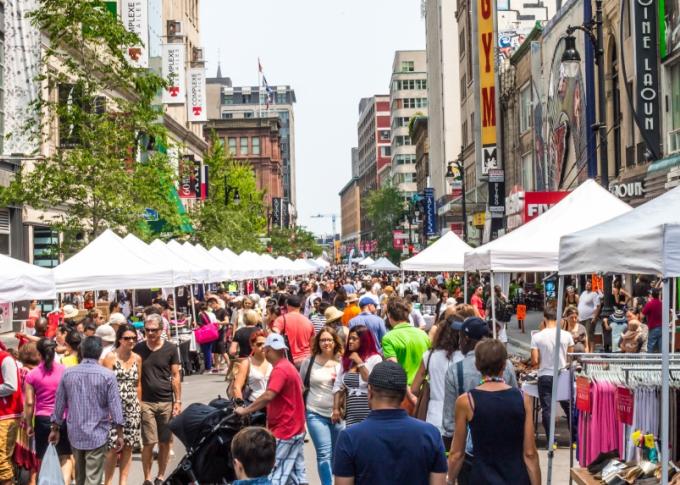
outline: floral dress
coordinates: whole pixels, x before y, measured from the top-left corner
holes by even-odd
[[[137,390],[137,384],[139,377],[139,371],[136,361],[130,369],[125,369],[117,358],[113,370],[116,376],[118,383],[124,419],[125,423],[123,427],[123,436],[125,446],[134,447],[141,442],[141,407],[138,399]],[[109,444],[109,448],[114,448],[117,435],[115,428],[110,431]]]

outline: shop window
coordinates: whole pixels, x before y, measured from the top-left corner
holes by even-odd
[[[0,254],[6,255],[10,255],[10,224],[9,209],[0,209]]]
[[[42,267],[51,268],[55,267],[59,264],[58,255],[58,234],[50,228],[35,226],[33,232],[33,258],[34,264]]]
[[[260,144],[260,137],[253,137],[252,140],[252,154],[255,155],[260,155],[261,151]]]
[[[530,83],[526,83],[524,87],[520,91],[519,97],[520,109],[520,133],[524,133],[531,128],[532,111],[531,102],[531,87]]]
[[[249,148],[248,137],[241,137],[240,140],[240,155],[248,155],[249,153]]]
[[[670,78],[671,94],[670,99],[671,103],[670,110],[670,125],[668,145],[668,149],[669,153],[680,152],[680,61],[671,66],[670,71]]]

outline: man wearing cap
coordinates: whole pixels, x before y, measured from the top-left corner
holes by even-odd
[[[385,361],[377,364],[369,376],[368,387],[368,396],[371,412],[363,422],[348,427],[339,434],[335,447],[333,470],[336,485],[391,485],[397,483],[413,485],[445,485],[447,466],[444,447],[438,431],[433,425],[410,417],[400,406],[406,394],[408,376],[401,366],[395,362]]]
[[[374,299],[367,295],[359,299],[359,306],[361,313],[349,321],[349,329],[359,325],[366,326],[372,333],[375,338],[379,351],[382,352],[382,347],[381,343],[382,339],[387,332],[386,326],[384,320],[376,315],[376,305]]]
[[[455,400],[462,394],[478,386],[482,377],[476,366],[474,349],[478,342],[490,335],[489,326],[485,321],[478,317],[468,317],[462,322],[454,320],[451,324],[454,329],[460,329],[460,342],[461,350],[465,357],[462,361],[449,365],[445,377],[445,395],[443,411],[443,421],[444,437],[447,442],[452,438],[455,426]],[[516,388],[518,387],[513,364],[508,360],[503,375],[504,381],[509,385]],[[458,481],[464,480],[468,460],[467,459]]]
[[[355,317],[362,312],[357,304],[359,300],[357,294],[349,294],[346,301],[347,305],[343,311],[342,323],[344,326],[348,326],[349,322]]]
[[[276,319],[273,323],[272,327],[273,331],[279,334],[287,336],[290,347],[290,351],[296,367],[299,368],[302,362],[310,356],[310,343],[311,339],[314,335],[314,327],[311,321],[300,312],[301,300],[299,296],[295,295],[289,295],[286,300],[287,308],[287,312]]]
[[[270,477],[273,485],[301,484],[308,484],[304,458],[305,408],[302,393],[302,382],[299,374],[295,367],[289,362],[286,356],[287,347],[282,336],[276,333],[271,333],[266,339],[264,347],[265,357],[273,366],[266,391],[249,406],[237,408],[235,412],[243,417],[267,407],[267,426],[276,439],[276,461],[273,473]]]
[[[115,345],[116,339],[116,332],[110,324],[105,324],[98,327],[95,332],[95,336],[101,338],[103,346],[99,361],[102,363],[103,359],[112,351]]]

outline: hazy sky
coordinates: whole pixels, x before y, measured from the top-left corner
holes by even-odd
[[[295,119],[296,144],[297,194],[299,222],[318,234],[331,234],[331,219],[311,219],[314,214],[338,214],[337,228],[340,232],[340,206],[338,192],[349,180],[351,169],[351,148],[357,144],[358,103],[361,98],[375,94],[388,94],[394,50],[425,49],[425,26],[420,14],[420,0],[201,0],[201,35],[207,58],[208,77],[215,76],[219,48],[223,75],[231,77],[234,85],[257,85],[257,57],[261,60],[269,85],[290,84],[296,92]]]

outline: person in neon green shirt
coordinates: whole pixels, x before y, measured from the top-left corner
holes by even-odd
[[[399,363],[404,369],[407,375],[407,381],[410,386],[417,372],[421,362],[423,353],[430,348],[431,343],[426,333],[410,324],[408,319],[410,311],[408,306],[401,298],[393,298],[388,301],[387,308],[388,323],[391,328],[382,338],[383,355],[385,359]]]

